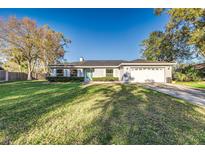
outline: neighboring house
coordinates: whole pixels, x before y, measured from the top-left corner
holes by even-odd
[[[196,64],[192,66],[196,67],[194,68],[200,71],[202,74],[203,72],[204,77],[205,75],[205,63],[199,63],[201,64]]]
[[[131,82],[160,82],[164,83],[171,82],[172,76],[172,66],[176,63],[160,62],[156,62],[143,60],[139,59],[130,61],[120,60],[85,60],[81,57],[79,62],[74,62],[66,64],[62,64],[50,65],[51,72],[50,76],[56,76],[77,77],[84,77],[85,81],[89,81],[96,77],[116,77],[120,80],[118,81]]]
[[[1,67],[0,65],[0,70],[5,70]]]
[[[3,68],[0,66],[0,81],[4,81],[5,80],[5,76],[6,74]]]
[[[3,71],[4,70],[3,67],[0,66],[0,71]]]

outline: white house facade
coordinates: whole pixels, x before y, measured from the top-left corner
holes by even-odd
[[[153,82],[166,83],[171,82],[172,78],[172,66],[176,63],[160,62],[156,62],[143,60],[139,59],[131,61],[117,60],[85,60],[81,58],[79,62],[75,62],[66,64],[62,64],[50,65],[50,75],[53,76],[75,77],[84,77],[84,81],[89,81],[93,79],[93,78],[102,77],[114,77],[118,78],[119,81],[126,82],[138,82],[142,83],[147,82]]]

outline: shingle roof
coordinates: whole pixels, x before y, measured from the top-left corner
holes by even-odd
[[[197,69],[204,69],[205,67],[205,63],[200,63],[202,64],[196,64],[193,66]]]
[[[134,59],[136,60],[128,61],[128,63],[166,63],[168,62],[162,61],[152,61],[141,59]]]
[[[149,61],[141,59],[138,59],[129,61],[125,60],[85,60],[81,62],[79,60],[79,62],[63,63],[65,64],[50,65],[53,66],[118,66],[122,63],[166,63],[168,62],[158,61]]]
[[[86,61],[79,62],[75,62],[71,63],[72,65],[83,66],[117,66],[124,62],[128,62],[127,61],[121,60],[84,60]]]

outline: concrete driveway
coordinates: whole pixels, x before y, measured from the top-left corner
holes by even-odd
[[[201,90],[188,87],[179,85],[169,84],[159,84],[153,83],[155,84],[144,84],[145,87],[150,89],[155,90],[159,92],[167,94],[171,96],[185,100],[194,104],[200,105],[204,107],[205,107],[205,90]]]

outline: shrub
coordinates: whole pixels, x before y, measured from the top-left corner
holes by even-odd
[[[179,81],[198,81],[202,79],[202,73],[201,75],[200,71],[196,70],[193,66],[189,65],[187,66],[179,67],[174,74],[174,80]]]
[[[96,81],[117,81],[120,80],[116,77],[95,77],[91,80]]]
[[[176,81],[187,81],[188,79],[188,77],[184,74],[180,72],[176,72],[174,78]]]
[[[84,81],[84,77],[64,77],[61,76],[57,77],[46,77],[46,79],[50,82],[83,82]]]
[[[192,66],[187,66],[189,67],[185,68],[185,72],[187,75],[189,79],[187,80],[192,81],[197,81],[201,80],[201,76],[202,74]]]

